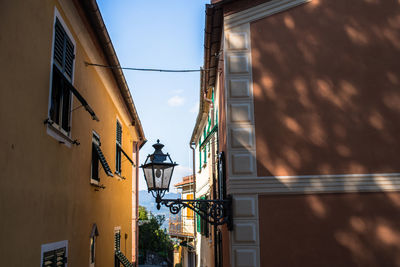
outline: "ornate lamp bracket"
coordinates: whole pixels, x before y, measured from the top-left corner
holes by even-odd
[[[177,199],[163,199],[159,194],[156,196],[157,208],[160,210],[161,204],[165,206],[169,209],[172,214],[178,214],[182,208],[188,208],[192,210],[202,218],[212,225],[216,226],[220,225],[227,224],[228,230],[232,230],[232,200],[231,196],[228,196],[227,199],[221,200],[207,200],[201,199],[197,200]]]

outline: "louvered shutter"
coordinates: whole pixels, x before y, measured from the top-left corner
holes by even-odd
[[[57,64],[63,74],[65,73],[72,80],[73,70],[73,62],[75,58],[74,51],[74,46],[71,40],[62,26],[60,20],[56,19],[55,29],[54,52],[54,57],[53,55],[54,60]]]
[[[55,30],[54,50],[54,59],[56,63],[58,63],[61,69],[63,68],[64,48],[64,41],[66,33],[58,19],[56,19]]]
[[[121,124],[117,121],[116,130],[116,140],[119,145],[122,145],[122,128]]]
[[[43,260],[42,267],[62,267],[66,266],[67,261],[66,254],[66,247],[65,247],[46,252],[43,255]]]
[[[121,155],[122,137],[122,128],[121,124],[117,121],[116,126],[116,172],[121,173]]]
[[[93,144],[95,147],[101,164],[104,170],[108,176],[113,176],[112,172],[100,148],[97,144],[93,143]]]
[[[115,251],[120,251],[120,241],[121,237],[120,235],[120,231],[116,231],[115,234],[114,242],[115,244],[114,243],[115,247]]]
[[[65,41],[66,42],[65,47],[65,72],[72,80],[73,68],[73,62],[75,57],[74,54],[74,46],[70,39],[66,36]]]

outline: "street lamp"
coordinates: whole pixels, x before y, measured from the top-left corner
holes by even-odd
[[[163,146],[158,139],[157,143],[153,145],[155,150],[153,154],[147,156],[146,161],[139,167],[143,169],[145,179],[148,187],[148,192],[151,192],[157,203],[157,209],[160,209],[161,204],[169,208],[170,212],[173,214],[177,214],[183,208],[188,208],[194,211],[202,218],[213,225],[221,225],[227,223],[228,229],[232,229],[232,202],[231,198],[215,200],[193,200],[177,198],[179,199],[162,199],[169,188],[174,168],[177,164],[173,162],[169,154],[164,154],[162,151]]]

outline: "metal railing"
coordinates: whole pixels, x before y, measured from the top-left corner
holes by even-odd
[[[169,234],[170,236],[183,237],[194,237],[194,216],[177,216],[169,219]]]

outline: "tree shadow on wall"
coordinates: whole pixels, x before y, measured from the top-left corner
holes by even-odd
[[[400,162],[397,157],[400,150],[400,45],[400,2],[396,0],[373,0],[339,1],[315,0],[309,3],[252,23],[251,30],[253,81],[257,152],[257,176],[359,174],[400,173]],[[396,193],[359,193],[355,194],[333,194],[298,196],[261,196],[260,201],[266,209],[261,211],[260,230],[269,242],[260,244],[267,250],[261,252],[262,257],[268,258],[270,266],[300,266],[307,262],[307,266],[390,266],[400,266],[400,195]],[[376,179],[370,179],[371,186],[382,186]],[[361,189],[362,185],[355,183],[354,190]],[[304,257],[305,262],[297,262]],[[281,259],[274,264],[273,259]]]

